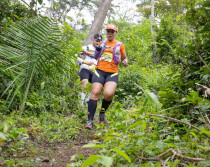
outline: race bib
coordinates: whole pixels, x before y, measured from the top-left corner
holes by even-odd
[[[113,54],[111,53],[103,53],[100,58],[100,61],[106,61],[111,63],[113,58]]]

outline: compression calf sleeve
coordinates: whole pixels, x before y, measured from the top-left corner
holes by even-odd
[[[101,110],[100,112],[105,112],[108,108],[112,101],[111,99],[111,101],[107,101],[104,99],[103,98]]]
[[[88,116],[88,120],[89,120],[93,121],[97,106],[97,101],[95,100],[90,99],[88,102],[88,114],[89,112]]]

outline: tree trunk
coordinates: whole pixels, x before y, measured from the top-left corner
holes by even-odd
[[[156,53],[157,51],[156,38],[154,30],[154,0],[151,0],[151,33],[153,37],[153,44],[154,42],[153,51],[153,62],[156,64],[158,61]]]
[[[89,34],[85,40],[85,44],[89,44],[91,42],[91,38],[94,34],[99,33],[102,26],[106,17],[108,11],[110,7],[111,3],[112,0],[102,0],[101,4],[100,5],[98,10],[95,15],[94,20],[90,29],[90,30]]]

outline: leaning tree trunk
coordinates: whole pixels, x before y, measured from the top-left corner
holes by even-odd
[[[101,4],[100,5],[98,10],[95,15],[94,20],[90,29],[90,30],[89,34],[85,40],[85,44],[89,44],[91,42],[91,38],[94,34],[99,33],[102,26],[106,17],[108,11],[110,7],[111,3],[112,0],[102,0]]]
[[[153,51],[153,62],[156,64],[158,61],[156,53],[157,51],[156,38],[154,30],[154,0],[151,0],[151,33],[153,37],[153,44],[154,42]]]

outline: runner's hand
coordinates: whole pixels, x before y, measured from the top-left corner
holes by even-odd
[[[82,52],[79,52],[78,55],[78,57],[82,58]]]
[[[125,67],[129,66],[128,65],[128,61],[127,58],[122,61],[122,62]]]
[[[85,64],[89,65],[93,65],[93,61],[89,60],[87,60],[86,59]]]
[[[89,65],[89,70],[93,71],[94,72],[95,72],[96,66],[95,65],[91,65],[90,67]]]

